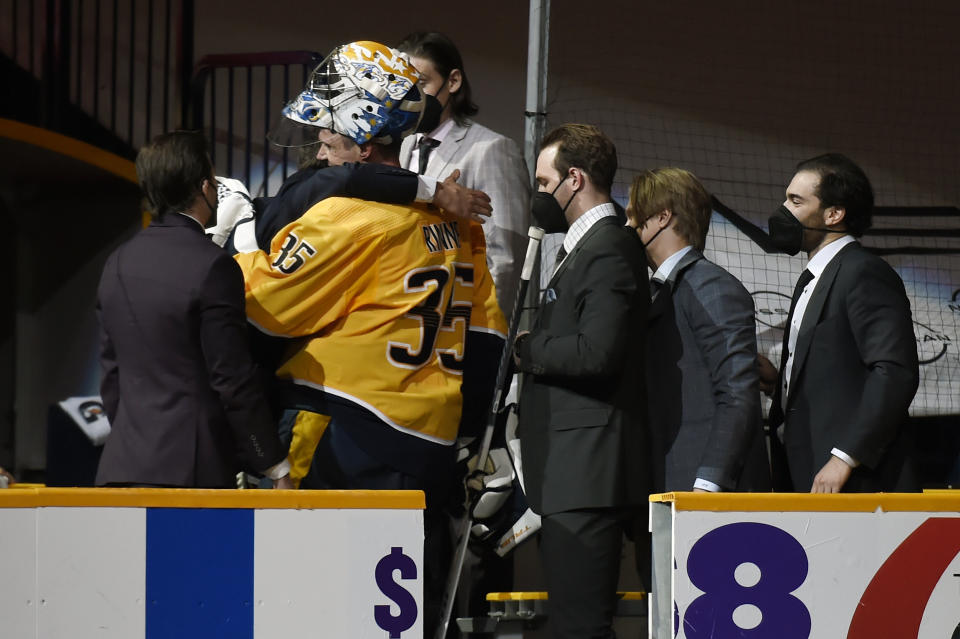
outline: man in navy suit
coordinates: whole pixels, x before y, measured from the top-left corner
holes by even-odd
[[[256,470],[275,480],[275,487],[290,489],[289,466],[248,350],[242,273],[236,262],[204,235],[204,226],[216,218],[216,182],[203,135],[181,131],[159,135],[138,153],[136,164],[139,182],[154,214],[150,225],[116,250],[106,263],[98,291],[98,308],[101,324],[102,398],[112,429],[102,455],[96,481],[98,485],[141,485],[224,488],[234,486],[238,470]]]
[[[624,527],[645,504],[649,489],[649,455],[645,423],[646,399],[643,380],[643,333],[649,300],[646,266],[637,234],[619,221],[609,195],[617,164],[614,143],[596,127],[569,123],[544,136],[535,174],[540,189],[534,200],[534,215],[543,226],[569,226],[553,274],[529,332],[519,336],[514,349],[518,368],[525,373],[519,403],[520,437],[527,495],[531,508],[542,516],[540,552],[549,596],[548,611],[552,635],[559,638],[613,638],[612,625]]]
[[[801,162],[786,192],[785,202],[769,221],[772,240],[788,255],[804,250],[810,259],[797,285],[784,333],[782,362],[771,410],[771,425],[784,424],[784,445],[794,490],[820,493],[916,490],[917,482],[912,461],[912,436],[906,426],[907,411],[918,387],[918,360],[909,302],[900,276],[883,260],[861,246],[857,239],[871,224],[874,191],[862,169],[844,155],[830,153]]]
[[[647,390],[655,400],[649,403],[648,414],[653,445],[654,491],[699,491],[770,490],[770,478],[761,425],[760,395],[756,363],[757,351],[753,299],[740,282],[727,271],[703,256],[712,210],[710,195],[694,175],[680,168],[662,168],[641,173],[633,181],[627,215],[645,245],[649,265],[655,271],[651,281],[654,295],[647,321],[646,346]]]

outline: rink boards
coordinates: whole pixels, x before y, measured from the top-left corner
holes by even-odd
[[[0,491],[0,611],[5,636],[21,638],[205,638],[254,639],[286,636],[406,638],[422,637],[423,495],[420,491],[238,491],[141,489],[12,489]]]
[[[673,493],[651,496],[651,527],[654,539],[654,593],[650,602],[651,637],[686,639],[747,637],[789,639],[844,637],[851,639],[938,637],[945,639],[960,636],[960,491],[934,491],[922,494],[809,495]]]

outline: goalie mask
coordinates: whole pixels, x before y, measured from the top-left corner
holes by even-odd
[[[349,138],[359,145],[369,142],[391,144],[415,131],[425,111],[425,96],[416,86],[419,76],[405,54],[377,42],[359,41],[337,47],[314,70],[304,91],[283,108],[280,118],[267,137],[276,145],[292,147],[312,144],[317,141],[317,128],[325,128]]]

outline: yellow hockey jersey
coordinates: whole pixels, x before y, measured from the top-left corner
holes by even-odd
[[[247,315],[251,322],[267,334],[303,339],[276,372],[278,377],[329,394],[369,411],[393,430],[441,445],[449,445],[456,439],[462,404],[461,384],[467,357],[467,332],[504,338],[507,330],[487,267],[482,229],[479,225],[447,219],[423,206],[396,206],[340,197],[324,199],[274,236],[268,253],[256,251],[235,256],[245,275]]]

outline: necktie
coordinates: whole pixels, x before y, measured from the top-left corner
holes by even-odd
[[[418,168],[418,173],[422,175],[424,174],[429,160],[429,157],[433,149],[440,145],[440,141],[424,136],[423,135],[417,145],[419,155]]]
[[[663,285],[664,283],[661,279],[652,278],[649,283],[651,300],[656,298],[657,294]]]
[[[783,391],[783,385],[787,380],[784,379],[786,364],[789,357],[789,343],[791,328],[791,324],[797,302],[804,289],[810,282],[814,276],[809,270],[805,269],[802,273],[796,284],[784,329],[781,360],[780,370],[781,376],[781,395]]]
[[[565,247],[562,243],[556,255],[554,266],[554,274],[561,264],[567,253]]]

